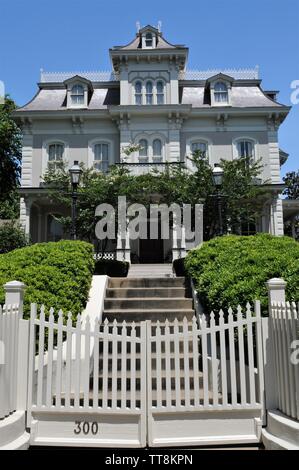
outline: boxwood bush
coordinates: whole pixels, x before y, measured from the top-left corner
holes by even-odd
[[[94,268],[93,251],[93,246],[89,243],[78,241],[61,241],[55,242],[36,244],[0,255],[0,304],[4,303],[5,298],[3,284],[9,281],[16,280],[24,282],[26,286],[24,309],[25,317],[29,316],[31,302],[43,304],[48,308],[54,307],[56,315],[61,308],[66,316],[70,310],[74,317],[84,309],[87,300]]]
[[[208,311],[213,310],[217,311],[221,308],[235,307],[239,304],[244,307],[247,301],[252,302],[256,299],[261,299],[263,314],[267,315],[268,299],[267,294],[266,281],[274,277],[282,277],[287,283],[286,293],[288,301],[299,301],[299,243],[288,237],[277,237],[266,234],[259,234],[254,236],[226,236],[216,238],[204,243],[202,247],[190,251],[186,258],[185,265],[188,275],[194,279],[195,285],[199,292],[202,304]]]

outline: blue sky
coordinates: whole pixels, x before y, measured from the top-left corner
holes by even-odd
[[[298,33],[299,15],[299,0],[201,0],[186,0],[182,2],[154,0],[149,1],[135,0],[119,1],[83,0],[0,0],[0,80],[4,81],[8,93],[21,105],[30,100],[36,92],[40,68],[50,71],[110,70],[108,47],[128,43],[135,35],[135,23],[139,20],[142,25],[151,24],[156,25],[161,19],[163,33],[170,42],[184,44],[190,48],[188,68],[196,69],[241,67],[253,67],[258,64],[265,89],[280,90],[279,101],[290,106],[291,89],[290,85],[293,80],[299,80],[299,37]],[[293,107],[290,115],[280,129],[280,146],[290,154],[289,159],[282,172],[298,169],[299,155],[298,137],[299,125],[299,103]]]

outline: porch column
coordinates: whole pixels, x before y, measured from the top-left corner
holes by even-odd
[[[270,207],[270,232],[272,235],[279,236],[284,236],[284,232],[283,213],[282,200],[280,199],[276,196],[272,201]]]
[[[30,237],[30,211],[31,213],[32,200],[31,200],[27,198],[21,198],[20,203],[20,223],[24,230],[26,235]]]

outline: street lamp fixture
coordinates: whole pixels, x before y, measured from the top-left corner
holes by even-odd
[[[79,185],[82,172],[82,170],[79,165],[78,161],[74,161],[74,162],[73,166],[69,169],[71,183],[72,187],[72,218],[71,237],[72,241],[77,239],[76,226],[76,221],[77,213],[76,215],[77,199],[78,195],[77,194],[78,185]]]
[[[218,190],[222,185],[223,181],[223,177],[224,171],[222,168],[216,165],[215,166],[213,170],[213,180],[214,184]]]
[[[218,215],[219,219],[219,236],[220,236],[224,235],[223,225],[222,214],[221,199],[222,197],[220,193],[220,189],[222,185],[223,181],[223,177],[224,171],[222,168],[217,165],[215,165],[212,176],[213,178],[213,182],[216,188],[217,192],[216,196],[217,196]]]

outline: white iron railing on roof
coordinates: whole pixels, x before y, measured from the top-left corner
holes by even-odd
[[[196,70],[188,70],[180,73],[179,80],[205,80],[220,73],[228,75],[236,79],[259,79],[259,66],[251,69],[213,69],[204,71]],[[62,82],[77,75],[94,82],[119,81],[119,76],[113,72],[106,71],[100,72],[101,71],[87,72],[46,72],[41,70],[40,83]]]
[[[205,80],[211,77],[220,73],[231,76],[235,79],[259,79],[259,68],[257,65],[255,68],[241,69],[213,69],[204,71],[196,70],[187,70],[180,73],[180,80]]]
[[[119,77],[115,73],[108,71],[98,72],[100,71],[88,72],[49,72],[45,72],[41,70],[40,82],[43,83],[58,82],[62,82],[77,75],[93,82],[119,81]]]

